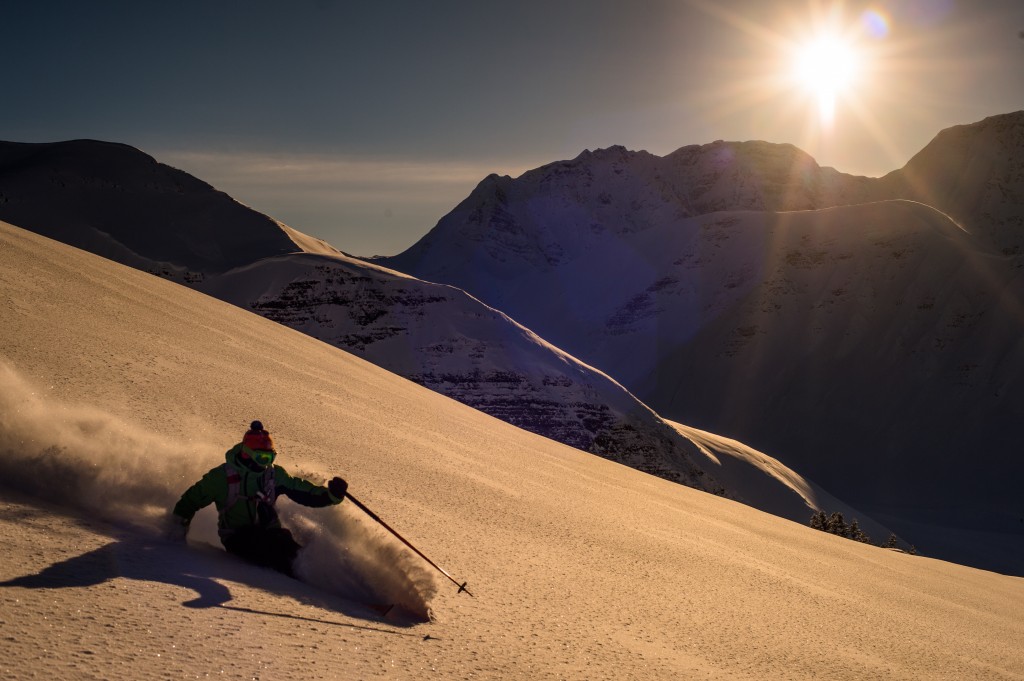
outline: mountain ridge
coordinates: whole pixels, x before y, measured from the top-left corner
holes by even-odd
[[[201,279],[206,272],[224,271],[271,253],[294,252],[295,246],[275,221],[254,211],[240,210],[241,204],[213,187],[128,145],[90,140],[36,144],[0,142],[0,209],[5,220],[62,241],[89,239],[87,249],[133,266],[172,271],[180,278]]]
[[[250,224],[277,231],[274,239],[256,239],[251,248],[262,250],[250,261],[237,254],[226,262],[209,260],[197,271],[194,251],[179,261],[180,251],[168,255],[160,248],[167,240],[194,247],[174,220],[188,220],[175,206],[148,219],[135,213],[126,218],[116,196],[105,190],[90,195],[90,188],[104,184],[88,174],[98,159],[77,159],[70,170],[46,162],[22,170],[0,148],[0,193],[17,196],[19,187],[29,187],[13,214],[33,213],[28,227],[222,299],[358,355],[411,380],[530,431],[675,482],[741,500],[743,489],[728,489],[714,478],[722,463],[709,460],[694,442],[665,422],[616,381],[543,340],[502,313],[455,287],[429,283],[347,255],[323,242],[254,212],[196,180],[197,196],[172,195],[195,209],[210,201],[222,222],[201,224],[208,242],[219,243],[244,233]],[[798,489],[774,486],[766,510],[783,513],[801,523],[815,509],[814,500]],[[72,155],[100,150],[101,162],[113,155],[132,154],[130,146],[74,143],[65,153]],[[179,172],[161,165],[140,151],[126,166],[174,180]],[[122,251],[119,240],[134,230],[167,238],[145,238],[143,251],[153,259]],[[72,227],[60,227],[60,217],[79,207],[83,209]],[[71,177],[75,182],[40,184],[38,177]],[[154,188],[143,185],[135,203],[152,198]],[[113,223],[115,233],[105,235],[94,227]],[[65,202],[55,217],[46,207]],[[849,515],[858,512],[836,500]],[[874,524],[876,536],[889,531]],[[861,512],[865,525],[873,523]],[[9,206],[0,205],[0,216]]]
[[[425,279],[457,285],[506,312],[572,354],[610,374],[666,418],[729,436],[766,451],[868,510],[903,496],[908,527],[947,503],[976,518],[975,529],[998,528],[1006,541],[1017,541],[1021,508],[1004,477],[1024,475],[1019,463],[1006,453],[969,488],[962,484],[954,462],[964,450],[1010,451],[1017,422],[1024,420],[1024,397],[1012,378],[1021,375],[1024,295],[1020,248],[1024,234],[1024,111],[944,131],[903,168],[878,179],[849,176],[822,167],[791,145],[720,142],[682,147],[671,166],[664,158],[618,148],[546,166],[503,183],[498,197],[487,184],[440,221],[422,240],[399,255],[377,261]],[[863,474],[840,464],[864,458]],[[941,452],[934,467],[927,464],[931,449]],[[844,412],[864,411],[862,425]],[[963,429],[956,426],[960,413],[969,415]],[[864,429],[885,435],[873,441]],[[943,493],[925,493],[934,482]]]

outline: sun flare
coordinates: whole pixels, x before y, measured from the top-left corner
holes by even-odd
[[[856,50],[852,44],[840,37],[832,35],[821,35],[795,49],[793,69],[793,76],[799,86],[813,96],[817,101],[822,120],[830,121],[834,115],[836,99],[850,90],[855,83],[860,60]]]

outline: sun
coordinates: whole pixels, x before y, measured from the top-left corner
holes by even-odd
[[[792,72],[793,77],[799,87],[816,99],[821,117],[823,121],[830,122],[834,116],[835,106],[837,98],[849,93],[856,81],[859,73],[861,58],[855,46],[849,41],[838,35],[825,33],[817,36],[798,46],[794,50]]]

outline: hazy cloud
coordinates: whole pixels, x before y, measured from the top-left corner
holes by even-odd
[[[517,175],[541,162],[509,166],[508,162],[492,162],[332,156],[328,155],[193,151],[156,151],[152,154],[162,162],[189,172],[247,205],[310,235],[325,239],[340,250],[361,255],[394,254],[410,246],[467,196],[480,181],[491,173]]]

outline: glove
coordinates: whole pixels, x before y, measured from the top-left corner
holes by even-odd
[[[327,486],[331,495],[336,498],[339,502],[343,500],[347,491],[348,485],[346,481],[339,477],[335,477],[329,481]]]
[[[168,515],[165,527],[165,537],[169,540],[177,542],[185,542],[190,522],[190,520],[172,513]]]

